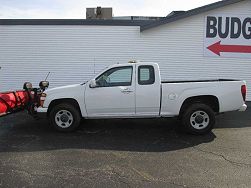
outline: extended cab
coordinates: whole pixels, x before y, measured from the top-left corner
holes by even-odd
[[[245,103],[246,93],[246,85],[244,81],[232,80],[209,80],[187,81],[162,81],[160,74],[158,63],[152,63],[136,62],[138,63],[118,64],[112,65],[99,74],[93,79],[85,83],[49,89],[44,92],[41,97],[41,106],[36,110],[40,115],[44,114],[50,119],[50,123],[59,131],[73,131],[79,126],[81,118],[91,119],[116,118],[148,118],[171,117],[179,116],[185,129],[191,133],[198,134],[204,134],[211,131],[215,123],[215,114],[231,111],[245,111],[247,107]]]

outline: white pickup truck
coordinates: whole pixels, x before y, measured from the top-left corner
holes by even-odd
[[[81,118],[92,119],[117,118],[154,118],[179,117],[185,130],[194,134],[204,134],[211,131],[215,123],[215,115],[223,112],[232,111],[245,111],[247,107],[245,103],[246,93],[246,85],[245,81],[231,80],[209,80],[187,81],[162,81],[160,75],[159,67],[157,63],[134,62],[126,64],[116,64],[107,68],[93,79],[85,83],[55,88],[46,90],[42,95],[40,100],[41,104],[37,109],[38,116],[46,116],[49,118],[50,122],[57,130],[66,132],[75,130],[79,126]]]

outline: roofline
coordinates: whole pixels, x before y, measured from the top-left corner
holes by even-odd
[[[241,2],[246,0],[223,0],[221,1],[220,1],[210,4],[200,7],[186,11],[183,13],[176,15],[172,15],[174,16],[167,17],[159,21],[145,25],[142,26],[140,30],[143,31],[165,24],[176,21],[182,19],[192,16],[196,15],[213,10],[219,8],[229,5]]]
[[[200,7],[183,12],[185,13],[175,14],[171,16],[165,17],[159,20],[122,20],[113,19],[105,20],[97,20],[75,19],[0,19],[0,25],[89,25],[110,26],[139,26],[141,32],[149,29],[173,22],[192,16],[213,10],[219,8],[229,5],[241,2],[242,1],[247,1],[245,0],[224,0],[217,2]]]
[[[141,26],[154,22],[153,20],[109,20],[96,20],[76,19],[0,19],[0,25],[92,25],[111,26]]]

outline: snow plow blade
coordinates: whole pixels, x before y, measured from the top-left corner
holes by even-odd
[[[0,117],[1,117],[17,112],[25,110],[27,110],[29,114],[33,116],[34,117],[36,117],[36,108],[39,106],[40,102],[40,97],[43,92],[49,87],[49,82],[47,81],[41,81],[39,84],[39,88],[33,88],[31,83],[29,82],[25,82],[23,86],[23,90],[12,91],[6,92],[0,92]]]
[[[0,93],[0,117],[3,116],[8,115],[8,114],[23,110],[27,107],[28,103],[31,101],[32,97],[30,91],[20,90],[18,91],[13,91]]]

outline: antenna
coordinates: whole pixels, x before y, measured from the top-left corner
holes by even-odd
[[[94,76],[96,73],[96,69],[95,71],[96,67],[96,63],[95,65],[96,61],[95,57],[94,56]]]
[[[50,74],[50,73],[49,71],[45,79],[45,81],[46,81],[48,77]]]

